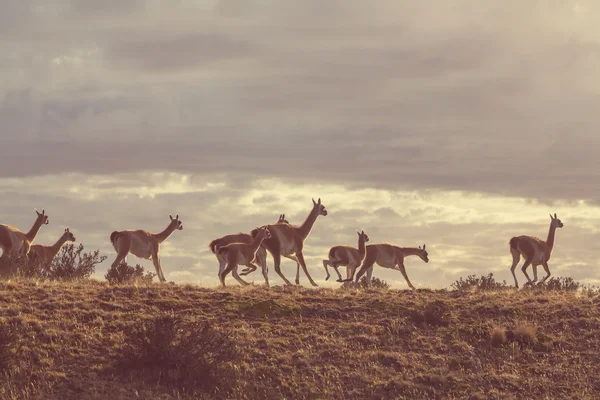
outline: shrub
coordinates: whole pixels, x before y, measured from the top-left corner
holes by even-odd
[[[105,279],[111,284],[121,284],[134,283],[151,284],[153,279],[157,275],[150,271],[146,272],[142,266],[138,264],[134,267],[129,266],[127,263],[123,262],[115,267],[111,266],[105,275]]]
[[[190,391],[198,390],[204,392],[227,391],[227,385],[235,381],[230,363],[241,358],[236,342],[232,340],[230,331],[220,331],[214,328],[210,322],[186,321],[171,314],[165,314],[151,319],[142,321],[136,326],[126,332],[125,339],[126,344],[117,363],[118,369],[122,372],[142,372],[144,377],[151,383],[160,382],[172,388]]]
[[[45,277],[52,280],[71,280],[86,279],[92,276],[95,271],[95,266],[105,260],[108,257],[99,255],[99,249],[89,253],[84,253],[84,247],[81,243],[77,248],[74,244],[68,244],[63,246],[53,261],[44,271]]]
[[[557,290],[576,291],[584,286],[570,277],[563,278],[561,277],[552,277],[543,284],[538,286],[550,290]]]
[[[390,285],[385,281],[381,279],[376,277],[372,277],[370,286],[368,285],[366,276],[363,276],[358,283],[358,287],[362,289],[368,289],[366,288],[377,289],[389,289]],[[345,289],[350,288],[354,288],[354,282],[344,282],[341,287]]]
[[[504,279],[502,282],[496,282],[493,276],[493,273],[490,273],[486,276],[483,275],[477,279],[476,275],[470,275],[465,279],[461,278],[450,285],[455,290],[469,290],[475,288],[481,290],[494,290],[510,288],[509,287]]]

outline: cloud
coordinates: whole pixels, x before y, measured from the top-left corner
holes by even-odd
[[[306,185],[299,191],[297,186],[281,180],[254,180],[239,188],[233,180],[214,181],[203,177],[174,174],[132,174],[82,177],[69,175],[25,179],[17,185],[14,179],[0,179],[0,188],[4,194],[0,199],[1,221],[26,231],[35,220],[34,208],[45,209],[50,219],[50,225],[42,227],[36,243],[53,243],[67,225],[88,249],[100,249],[108,258],[96,271],[100,280],[116,254],[108,238],[112,230],[131,229],[162,230],[169,222],[168,215],[179,213],[185,230],[175,232],[162,246],[161,257],[167,279],[217,286],[217,261],[207,246],[211,240],[234,232],[248,232],[256,226],[275,222],[282,212],[292,224],[302,224],[311,208],[311,197],[320,197],[330,213],[325,217],[319,217],[305,243],[305,255],[311,276],[321,285],[335,287],[334,283],[324,281],[322,262],[332,245],[356,245],[356,229],[364,229],[373,243],[390,243],[411,248],[426,243],[431,261],[427,265],[415,257],[406,260],[408,275],[413,282],[424,287],[446,287],[461,276],[492,272],[500,279],[511,280],[508,242],[511,236],[526,234],[547,237],[550,211],[557,212],[566,226],[557,233],[556,247],[550,264],[553,276],[572,276],[581,281],[600,279],[595,269],[600,220],[600,208],[582,203],[549,209],[546,205],[523,199],[436,190],[422,195],[419,191],[359,190],[337,185]],[[397,272],[376,267],[374,275],[390,281],[402,280]],[[296,267],[292,261],[284,260],[281,268],[288,278],[295,275]],[[152,262],[130,256],[129,262],[153,270]],[[75,182],[83,182],[76,191],[70,189]],[[274,284],[282,284],[271,272],[270,277]],[[260,272],[249,278],[262,281]],[[272,272],[272,260],[269,256],[268,261]],[[301,282],[308,282],[301,273]]]
[[[359,2],[304,3],[276,2],[188,2],[165,6],[155,2],[58,2],[50,6],[35,1],[3,4],[3,14],[20,23],[10,36],[16,52],[0,56],[0,76],[12,77],[1,95],[0,112],[10,143],[0,149],[0,174],[5,177],[61,173],[75,170],[87,173],[114,173],[153,170],[193,173],[248,173],[256,178],[273,177],[296,180],[317,180],[393,189],[455,189],[545,199],[596,199],[599,193],[591,183],[598,178],[594,155],[599,147],[592,105],[600,84],[594,66],[600,56],[588,12],[598,6],[589,2],[565,2],[551,7],[504,2],[499,9],[492,2],[475,6],[470,2],[432,7],[405,2],[382,2],[375,8]],[[26,156],[32,161],[21,167],[16,161]]]

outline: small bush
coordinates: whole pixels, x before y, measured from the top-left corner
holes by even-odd
[[[132,283],[151,284],[153,279],[157,275],[150,271],[146,272],[142,266],[138,264],[134,267],[129,266],[128,264],[123,262],[115,267],[111,266],[105,275],[105,279],[111,284],[127,284]]]
[[[230,367],[230,363],[239,360],[241,356],[235,341],[231,339],[231,334],[228,330],[223,332],[215,329],[210,322],[186,321],[169,313],[139,323],[136,327],[126,332],[125,345],[117,365],[121,372],[139,371],[151,383],[159,382],[172,388],[187,391],[216,392],[226,392],[229,384],[234,381],[233,372]]]
[[[570,277],[562,278],[564,277],[552,277],[543,284],[537,286],[549,290],[559,290],[572,291],[576,291],[584,286]]]
[[[469,290],[473,289],[486,290],[494,290],[510,288],[509,287],[504,279],[502,282],[497,282],[493,276],[493,273],[490,273],[486,276],[483,275],[477,279],[476,275],[470,275],[465,279],[461,278],[450,285],[455,290]]]
[[[99,255],[99,249],[89,253],[84,253],[84,247],[81,243],[77,248],[74,244],[68,244],[63,246],[53,261],[44,271],[45,277],[51,280],[61,280],[66,281],[84,279],[90,278],[94,274],[96,265],[104,261],[108,257]]]
[[[363,276],[358,283],[358,288],[363,289],[389,289],[390,285],[385,281],[381,279],[376,277],[372,277],[369,287],[366,276]],[[354,288],[354,282],[344,282],[341,288],[347,289],[348,288]]]

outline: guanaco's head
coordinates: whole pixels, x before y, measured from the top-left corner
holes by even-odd
[[[426,246],[425,244],[421,247],[420,245],[419,248],[421,250],[418,255],[424,262],[428,263],[429,261],[428,254],[426,250]]]
[[[363,231],[365,230],[359,231],[357,229],[357,233],[360,239],[361,238],[361,236],[366,244],[369,240],[369,238],[368,235]]]
[[[178,213],[174,219],[171,214],[169,216],[171,220],[171,224],[178,230],[182,230],[183,228],[183,226],[181,220],[179,220],[179,216]]]
[[[66,241],[75,242],[76,238],[74,236],[70,231],[68,227],[66,227],[63,235],[65,236],[66,240]]]
[[[555,212],[553,217],[550,213],[551,222],[552,220],[551,224],[556,228],[562,228],[564,225],[560,219],[558,219],[556,214]]]
[[[284,223],[289,224],[289,223],[285,218],[285,214],[280,214],[279,218],[277,223]]]
[[[46,216],[45,211],[43,208],[42,213],[39,213],[36,209],[37,218],[36,222],[40,223],[40,225],[46,224],[45,225],[49,224],[49,219],[47,215]]]
[[[312,201],[313,203],[313,209],[317,209],[318,211],[318,215],[325,216],[327,216],[327,210],[326,210],[324,205],[321,202],[321,201],[320,197],[316,203],[313,197]]]
[[[269,230],[266,225],[259,228],[258,227],[254,229],[252,235],[253,237],[257,237],[257,236],[261,239],[269,239],[271,238],[271,234]],[[256,234],[253,233],[256,232]]]

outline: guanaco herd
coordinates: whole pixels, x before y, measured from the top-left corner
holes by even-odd
[[[260,266],[267,288],[269,284],[266,256],[268,251],[273,259],[275,271],[287,285],[292,285],[280,270],[282,256],[295,261],[297,266],[295,283],[299,285],[300,267],[313,286],[318,286],[309,274],[303,254],[304,244],[319,216],[327,216],[327,211],[320,198],[313,201],[313,208],[300,226],[290,224],[285,218],[285,214],[281,214],[277,222],[253,229],[250,233],[237,233],[224,236],[210,242],[209,247],[219,262],[218,276],[221,284],[225,288],[225,278],[230,272],[241,285],[249,285],[240,276],[248,275]],[[418,256],[427,264],[429,260],[425,244],[421,247],[401,247],[383,243],[366,245],[370,237],[363,231],[358,232],[358,248],[342,245],[332,247],[323,263],[326,274],[325,281],[330,278],[329,267],[334,269],[338,277],[337,282],[353,282],[355,286],[366,272],[366,280],[370,285],[374,264],[400,271],[410,288],[416,289],[408,278],[403,259],[408,256]],[[42,226],[50,223],[44,209],[41,213],[36,210],[37,217],[31,229],[26,234],[13,226],[0,224],[0,246],[3,260],[10,255],[23,255],[28,263],[33,257],[44,264],[49,264],[67,241],[75,242],[75,238],[68,227],[54,245],[47,246],[32,244]],[[110,240],[117,254],[112,268],[125,261],[129,253],[143,259],[151,259],[160,282],[165,282],[159,256],[160,245],[176,230],[183,230],[183,225],[178,215],[174,218],[170,215],[170,223],[162,232],[154,233],[143,230],[124,230],[111,232]],[[556,229],[565,226],[555,214],[551,218],[549,233],[546,242],[537,237],[523,235],[510,238],[509,246],[513,259],[511,271],[515,281],[515,287],[519,287],[514,271],[522,256],[525,260],[521,269],[527,279],[526,286],[538,282],[537,267],[541,264],[547,274],[539,283],[545,282],[550,275],[548,263],[554,245]],[[346,279],[342,278],[338,268],[346,266]],[[534,280],[530,278],[526,270],[532,265]],[[246,267],[238,274],[239,265]]]

